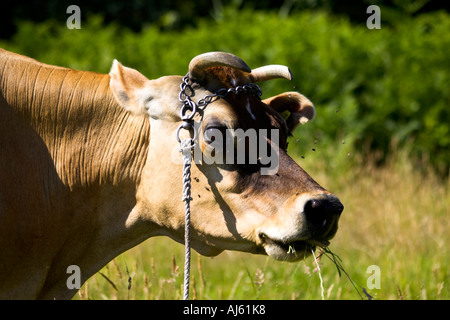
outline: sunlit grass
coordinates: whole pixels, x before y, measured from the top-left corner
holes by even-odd
[[[448,180],[443,181],[432,174],[418,173],[404,158],[379,169],[369,164],[343,172],[331,174],[324,164],[300,163],[320,183],[339,196],[345,207],[340,222],[339,230],[328,249],[341,258],[340,262],[348,276],[338,272],[335,264],[329,259],[321,257],[319,262],[323,285],[322,291],[317,267],[312,257],[297,263],[286,263],[275,261],[267,257],[235,252],[225,252],[214,258],[201,257],[196,252],[192,252],[191,271],[191,298],[200,299],[322,299],[322,293],[325,299],[367,299],[369,295],[375,299],[449,299],[449,215],[450,200]],[[167,238],[159,237],[149,240],[116,258],[85,284],[75,298],[88,299],[182,299],[184,247]],[[367,268],[373,264],[380,268],[380,289],[369,289],[367,285]]]

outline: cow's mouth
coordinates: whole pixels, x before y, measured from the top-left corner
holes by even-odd
[[[260,233],[259,236],[263,247],[268,255],[277,260],[290,261],[296,261],[301,260],[309,256],[315,250],[317,246],[321,247],[325,247],[329,245],[329,241],[325,240],[303,239],[305,240],[284,241],[276,240],[267,236],[265,233]]]

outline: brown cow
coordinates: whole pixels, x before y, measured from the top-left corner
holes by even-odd
[[[173,150],[179,146],[174,134],[181,122],[179,113],[182,103],[178,100],[182,76],[169,76],[150,81],[136,70],[125,67],[115,60],[109,75],[47,65],[26,57],[0,49],[0,299],[69,299],[77,292],[67,287],[67,268],[74,264],[81,269],[81,284],[116,256],[152,236],[165,235],[183,243],[184,229],[184,204],[181,200],[182,180],[182,165],[173,159]],[[208,129],[275,129],[279,134],[278,166],[276,174],[262,174],[259,163],[217,163],[195,162],[192,167],[192,192],[194,199],[191,203],[191,246],[200,253],[209,256],[217,255],[224,250],[235,250],[268,255],[279,260],[296,261],[308,255],[315,246],[326,246],[337,230],[337,223],[343,207],[339,200],[320,186],[286,154],[287,133],[314,116],[314,107],[308,99],[296,92],[285,93],[262,101],[252,93],[243,92],[228,95],[211,103],[196,116],[200,149],[204,151],[212,141],[207,136]],[[194,102],[218,90],[279,77],[290,78],[290,73],[285,66],[268,66],[252,70],[238,57],[224,53],[209,53],[198,56],[191,61],[189,72]],[[286,122],[279,114],[286,110],[291,113]],[[275,144],[267,138],[266,143]]]

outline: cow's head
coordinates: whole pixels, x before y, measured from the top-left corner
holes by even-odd
[[[231,93],[212,102],[195,116],[198,140],[192,167],[191,244],[194,249],[203,255],[215,255],[224,250],[234,250],[266,254],[278,260],[296,261],[305,257],[317,246],[326,246],[337,230],[338,220],[343,208],[337,197],[331,194],[314,181],[286,152],[288,135],[300,124],[304,124],[313,118],[315,114],[313,104],[304,96],[296,92],[288,92],[262,100],[253,93],[244,92],[236,94]],[[138,191],[139,220],[149,222],[149,228],[158,228],[156,234],[167,235],[179,242],[184,243],[184,204],[182,200],[182,164],[175,133],[182,122],[180,116],[182,104],[179,100],[181,76],[168,76],[153,80],[149,80],[136,70],[125,67],[115,60],[110,73],[111,78],[110,87],[118,103],[134,115],[147,116],[150,120],[150,144]],[[277,78],[291,79],[289,68],[282,66],[267,66],[252,70],[239,58],[231,54],[214,52],[194,57],[189,66],[189,77],[192,91],[192,100],[197,101],[219,90]],[[226,132],[234,133],[236,129],[256,133],[258,141],[251,141],[250,134],[243,139],[260,147],[254,149],[248,143],[240,152],[246,153],[240,161],[226,161],[230,146],[238,151],[236,138],[221,150],[216,144],[219,134],[223,132],[223,141],[227,141]],[[272,149],[272,155],[276,154],[276,166],[260,162],[261,156],[253,157],[249,152],[260,152],[264,143]],[[268,167],[275,169],[268,173],[261,170]],[[183,130],[181,134],[189,135],[188,131]],[[220,158],[224,161],[210,161]],[[264,137],[260,132],[268,132]]]

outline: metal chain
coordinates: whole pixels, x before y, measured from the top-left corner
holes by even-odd
[[[193,118],[199,110],[204,110],[208,104],[212,103],[220,98],[224,98],[231,93],[235,94],[244,93],[249,93],[254,95],[259,98],[262,94],[261,88],[257,85],[253,83],[250,83],[245,85],[228,88],[221,88],[211,95],[207,95],[203,98],[199,99],[197,103],[190,98],[194,96],[194,90],[190,84],[189,73],[183,79],[180,85],[179,101],[183,103],[183,105],[180,111],[180,116],[183,121],[188,122],[193,121]],[[177,139],[180,143],[180,141],[178,134],[179,130],[178,128],[177,135]]]
[[[258,85],[251,83],[241,86],[237,86],[233,88],[223,88],[218,90],[213,94],[207,95],[196,103],[191,98],[194,94],[194,90],[189,82],[189,73],[184,77],[180,87],[179,99],[183,104],[180,111],[180,116],[183,122],[176,130],[176,137],[180,145],[180,152],[182,152],[183,166],[183,194],[182,199],[185,203],[185,255],[184,278],[184,284],[183,299],[188,301],[189,297],[190,261],[191,254],[190,241],[190,218],[191,184],[191,162],[192,160],[191,151],[194,147],[197,136],[197,133],[194,127],[194,116],[199,110],[203,110],[209,104],[220,98],[223,98],[230,93],[237,94],[247,92],[259,97],[263,93]],[[181,140],[179,135],[181,129],[190,130],[194,131],[192,137]]]

